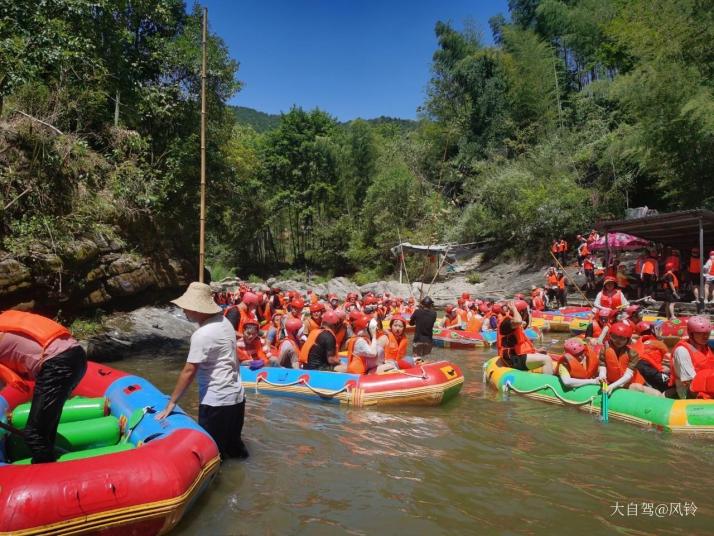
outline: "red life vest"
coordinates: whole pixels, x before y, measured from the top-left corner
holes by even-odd
[[[606,295],[604,291],[601,291],[600,296],[600,307],[605,308],[616,309],[622,306],[623,302],[623,295],[621,291],[616,289],[611,296]]]
[[[397,361],[406,356],[407,350],[407,338],[403,335],[398,339],[392,331],[386,331],[385,333],[389,341],[387,345],[384,349],[385,355],[385,359],[393,360]]]
[[[672,283],[674,287],[675,291],[679,288],[679,281],[677,277],[674,273],[674,272],[670,270],[670,271],[666,272],[663,277],[667,277],[665,276],[670,275],[672,276]],[[665,281],[664,282],[663,280],[662,287],[666,289],[669,288],[669,284]]]
[[[257,337],[247,344],[243,341],[245,348],[237,347],[237,353],[238,361],[242,362],[250,360],[255,360],[259,359],[267,363],[268,359],[262,348],[262,343],[261,338]]]
[[[535,348],[531,341],[528,339],[522,326],[515,326],[513,332],[509,335],[515,337],[516,342],[514,346],[510,347],[503,346],[503,337],[501,334],[501,326],[505,317],[498,322],[496,333],[497,333],[497,347],[499,355],[503,358],[506,353],[510,355],[524,355],[532,353],[535,353]]]
[[[655,275],[657,271],[657,262],[656,258],[651,257],[647,257],[642,264],[642,273],[644,274]]]
[[[633,345],[627,345],[625,350],[618,356],[613,348],[608,345],[605,348],[605,364],[607,371],[607,379],[608,383],[612,383],[620,379],[625,373],[628,367],[629,355],[626,349],[630,349]],[[638,371],[634,369],[632,379],[627,385],[632,383],[639,384],[643,384],[645,383],[644,379]]]
[[[586,346],[584,364],[576,357],[566,353],[558,359],[559,366],[563,366],[569,371],[571,378],[582,379],[591,379],[597,377],[599,364],[598,357],[592,350],[591,348]]]
[[[452,318],[453,317],[445,317],[444,326],[446,328],[450,328],[451,326],[455,326],[461,324],[461,320],[458,315],[456,315]]]
[[[42,347],[43,351],[55,340],[63,336],[71,336],[69,330],[60,324],[50,319],[40,315],[19,311],[9,310],[0,314],[0,332],[6,332],[18,334],[25,336],[33,340]]]
[[[675,345],[672,351],[673,356],[679,347],[685,348],[689,354],[695,371],[697,375],[702,371],[707,370],[714,369],[714,351],[707,345],[704,351],[701,351],[689,343],[688,339],[684,338]],[[674,386],[679,376],[675,366],[674,367],[675,361],[673,358],[672,363],[670,381],[670,386]]]
[[[602,332],[603,328],[597,321],[593,320],[592,324],[591,322],[592,328],[592,337],[595,338],[599,338]]]
[[[239,335],[242,336],[245,323],[252,321],[259,325],[259,322],[256,314],[247,309],[239,308],[240,312],[240,318],[237,330],[236,330]]]
[[[548,286],[559,286],[559,283],[558,278],[556,274],[552,274],[547,276],[547,282]]]
[[[534,310],[538,310],[539,311],[545,310],[545,305],[544,301],[540,295],[536,295],[532,300],[532,305]]]
[[[595,267],[592,261],[588,259],[585,259],[583,262],[583,269],[586,270],[594,270],[594,266]]]

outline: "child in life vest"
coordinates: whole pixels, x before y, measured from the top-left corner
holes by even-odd
[[[591,347],[587,346],[579,338],[571,338],[564,343],[564,354],[558,359],[555,372],[560,378],[564,385],[569,388],[574,388],[586,385],[597,385],[601,382],[598,377],[598,357]]]

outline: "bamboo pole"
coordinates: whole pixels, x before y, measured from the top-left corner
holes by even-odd
[[[199,282],[204,282],[205,248],[206,195],[206,81],[207,59],[206,43],[207,25],[207,8],[204,7],[203,11],[202,32],[202,58],[201,81],[200,154],[200,219],[199,242]]]

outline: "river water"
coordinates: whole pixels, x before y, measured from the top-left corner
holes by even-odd
[[[713,534],[714,442],[710,439],[670,435],[617,422],[602,424],[593,415],[512,395],[508,400],[482,383],[482,363],[494,355],[494,350],[435,350],[433,356],[453,361],[461,367],[466,379],[460,396],[443,407],[380,410],[356,409],[257,394],[249,390],[243,437],[251,454],[249,460],[224,462],[217,480],[176,529],[178,535],[303,534],[407,535],[500,534]],[[116,367],[146,377],[166,393],[171,393],[186,352],[135,356],[117,363]],[[180,405],[191,414],[197,415],[196,386]]]

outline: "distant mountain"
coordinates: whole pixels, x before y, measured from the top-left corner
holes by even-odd
[[[232,106],[237,121],[240,123],[250,125],[256,132],[265,132],[277,128],[280,122],[281,117],[280,115],[270,114],[246,107],[238,106]]]
[[[281,115],[275,114],[270,114],[246,107],[238,106],[232,106],[236,118],[239,123],[250,125],[257,132],[265,132],[277,128],[280,122]],[[402,133],[408,132],[416,129],[418,123],[413,120],[397,118],[385,116],[366,120],[366,122],[377,128],[392,128],[397,130]],[[349,125],[352,121],[348,121],[340,124],[345,125]]]

